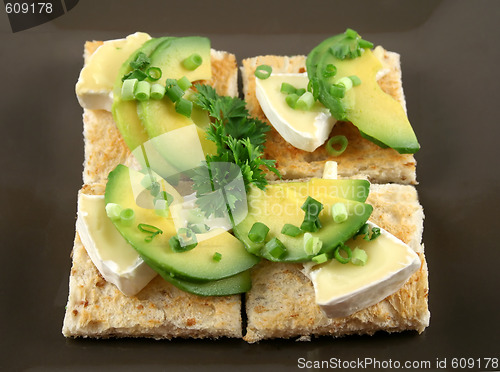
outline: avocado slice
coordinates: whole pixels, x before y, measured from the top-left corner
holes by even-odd
[[[251,288],[251,280],[250,271],[246,270],[238,274],[223,279],[205,282],[201,283],[197,282],[192,282],[174,277],[164,272],[160,273],[163,279],[178,287],[178,288],[187,292],[202,296],[224,296],[248,292]]]
[[[186,76],[190,81],[209,80],[211,76],[210,43],[209,39],[201,37],[184,37],[174,39],[160,45],[150,56],[152,65],[162,69],[162,77],[158,82],[164,85],[167,78],[176,79]],[[169,132],[195,124],[199,140],[204,154],[212,154],[216,152],[216,145],[207,139],[205,131],[209,125],[210,121],[207,113],[194,105],[192,115],[188,118],[176,112],[174,104],[167,98],[160,100],[147,100],[138,103],[138,114],[149,138],[155,138]],[[189,157],[189,143],[184,144],[181,137],[176,149],[169,145],[161,145],[163,140],[159,139],[156,148],[159,153],[175,167],[182,171],[190,167]],[[199,54],[202,58],[202,64],[192,72],[183,67],[182,61],[194,53]],[[185,154],[179,152],[179,147],[184,148]]]
[[[312,86],[321,102],[334,113],[339,110],[339,104],[345,111],[345,119],[349,121],[359,129],[362,136],[382,147],[390,147],[401,153],[414,153],[419,150],[420,146],[402,105],[381,89],[376,80],[376,74],[382,67],[380,62],[369,49],[365,49],[359,57],[351,59],[347,58],[342,60],[335,57],[331,50],[346,35],[340,34],[325,40],[312,50],[307,59],[307,69],[309,78],[312,82]],[[341,78],[357,75],[361,80],[361,84],[348,90],[342,100],[335,99],[330,93],[330,87],[341,79]],[[336,75],[329,77],[325,77],[324,72],[327,65],[334,65],[336,69]]]
[[[115,123],[128,147],[132,151],[149,139],[147,134],[137,114],[137,100],[127,101],[121,99],[122,77],[131,71],[130,62],[136,59],[138,53],[142,52],[149,56],[161,43],[166,43],[172,38],[164,37],[162,38],[155,38],[148,41],[125,61],[120,70],[116,79],[113,91],[113,99],[112,112]]]
[[[169,244],[169,239],[177,233],[172,217],[162,217],[156,214],[153,208],[153,196],[140,184],[145,175],[119,164],[109,175],[105,195],[106,204],[111,203],[119,204],[123,209],[130,208],[135,211],[135,218],[132,224],[128,224],[121,220],[113,220],[114,225],[122,235],[138,252],[147,264],[163,276],[173,274],[175,278],[195,282],[205,282],[227,278],[245,271],[259,262],[259,258],[247,252],[241,242],[225,230],[218,234],[214,231],[209,232],[206,240],[202,240],[198,235],[198,244],[195,248],[185,252],[177,253],[172,250]],[[173,203],[182,203],[182,198],[172,186],[158,176],[155,176],[156,181],[160,183],[163,190],[173,196]],[[162,234],[156,235],[149,243],[145,239],[148,235],[138,229],[138,224],[147,224],[162,230]],[[212,258],[217,251],[223,258],[218,262]]]
[[[338,180],[314,179],[307,182],[293,182],[268,185],[265,191],[252,187],[247,197],[248,203],[248,216],[233,229],[234,233],[244,244],[248,251],[273,261],[288,262],[303,262],[308,261],[315,255],[308,255],[304,249],[304,239],[303,234],[296,237],[287,236],[281,233],[284,224],[288,223],[300,227],[304,217],[304,211],[300,208],[308,196],[310,196],[323,204],[324,208],[319,216],[322,228],[312,234],[313,237],[319,237],[323,244],[321,251],[316,254],[331,252],[337,246],[350,238],[366,223],[373,209],[371,205],[364,203],[368,194],[369,182],[361,180]],[[262,250],[263,245],[275,237],[283,243],[287,250],[286,254],[278,259],[268,255]],[[247,235],[255,222],[263,222],[270,229],[264,243],[253,243]],[[348,212],[348,219],[341,223],[334,223],[331,213],[331,207],[337,203],[344,203]]]

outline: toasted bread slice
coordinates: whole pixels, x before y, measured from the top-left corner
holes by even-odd
[[[284,140],[274,128],[268,133],[264,157],[277,160],[277,168],[285,179],[289,179],[309,177],[321,177],[325,161],[334,160],[338,163],[338,173],[340,177],[364,177],[374,183],[385,183],[416,184],[416,162],[412,154],[400,154],[391,148],[384,149],[361,137],[357,128],[349,122],[337,122],[329,136],[343,135],[347,137],[349,144],[346,150],[341,156],[333,157],[327,153],[325,145],[321,146],[313,152],[307,152],[294,147]],[[274,73],[298,73],[305,72],[306,56],[296,56],[290,57],[267,55],[243,60],[241,69],[243,82],[243,91],[251,114],[269,123],[262,110],[256,97],[254,72],[257,66],[264,64],[272,66]],[[406,105],[402,87],[400,63],[399,55],[377,46],[374,53],[382,61],[384,74],[378,81],[382,89],[400,102],[405,109]]]
[[[90,184],[98,182],[104,182],[108,174],[112,170],[119,164],[132,165],[134,161],[128,148],[115,124],[111,113],[103,110],[94,110],[84,109],[83,119],[84,127],[85,155],[83,178],[84,184]],[[227,52],[211,50],[212,80],[200,82],[213,86],[216,90],[218,94],[225,95],[234,96],[238,95],[237,76],[238,71],[235,56]],[[103,42],[87,42],[85,45],[85,51],[84,55],[86,59]]]
[[[421,241],[423,225],[423,210],[418,202],[417,193],[413,186],[403,185],[372,185],[367,202],[375,207],[370,220],[404,241],[418,253],[421,259],[421,267],[405,284],[400,290],[377,304],[343,318],[328,318],[315,302],[315,295],[312,283],[303,273],[301,264],[294,264],[262,262],[253,269],[252,276],[253,287],[246,297],[246,311],[248,319],[247,332],[243,339],[251,343],[270,338],[288,338],[299,337],[303,340],[315,336],[328,335],[336,337],[352,334],[372,334],[380,330],[395,332],[406,330],[414,330],[421,332],[428,326],[430,317],[427,298],[428,288],[427,266]]]
[[[70,276],[69,295],[63,327],[63,334],[67,337],[94,337],[98,338],[117,337],[150,337],[158,339],[180,337],[199,338],[242,337],[241,308],[241,295],[218,297],[202,297],[184,292],[157,276],[141,291],[136,296],[127,296],[120,292],[115,285],[108,282],[102,277],[89,257],[77,232],[72,255],[73,263]],[[87,194],[102,195],[105,189],[105,184],[84,185],[82,192]]]
[[[74,240],[68,302],[63,327],[63,334],[67,337],[138,337],[169,338],[180,337],[201,338],[242,337],[241,299],[239,295],[220,297],[201,297],[187,293],[166,282],[159,276],[154,279],[137,295],[129,297],[124,295],[112,284],[104,280],[90,259],[77,233]],[[81,192],[92,194],[103,194],[108,173],[121,163],[130,166],[135,162],[113,120],[112,114],[106,111],[84,109],[83,120],[84,124],[85,156],[83,178],[85,185]],[[212,78],[208,83],[214,87],[220,95],[238,95],[237,80],[237,68],[235,56],[229,53],[211,50]],[[103,43],[98,41],[85,43],[84,56],[85,60]]]

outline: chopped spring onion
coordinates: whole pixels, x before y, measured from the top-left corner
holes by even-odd
[[[337,70],[336,66],[332,64],[328,64],[325,68],[323,72],[323,76],[326,78],[332,77],[336,75],[337,71]]]
[[[304,233],[304,249],[307,255],[315,255],[319,253],[322,247],[323,243],[319,238],[320,237],[313,237],[310,233],[306,233],[305,235]]]
[[[203,62],[202,58],[199,54],[195,53],[194,53],[182,61],[182,65],[188,70],[192,71],[198,68]]]
[[[207,225],[203,223],[195,223],[197,224],[188,223],[188,228],[191,229],[194,233],[198,234],[202,234],[208,232],[210,229],[211,228]]]
[[[195,233],[191,230],[186,228],[180,228],[177,235],[174,235],[169,241],[170,246],[174,252],[179,253],[188,251],[196,247],[198,245]]]
[[[113,220],[117,220],[120,219],[120,215],[122,211],[122,207],[118,204],[114,203],[107,203],[105,209],[108,217]]]
[[[300,96],[294,93],[291,93],[286,96],[285,100],[289,107],[290,107],[293,109],[297,108],[296,107],[296,104]]]
[[[149,99],[150,97],[151,85],[146,81],[139,81],[136,86],[134,93],[137,100],[144,101]]]
[[[163,85],[156,83],[157,84],[152,84],[151,89],[151,93],[150,95],[152,99],[159,100],[163,98],[165,93],[165,88]]]
[[[306,89],[305,88],[301,88],[296,90],[296,94],[300,97],[301,96],[305,93],[306,93]]]
[[[147,242],[151,242],[153,238],[157,235],[161,234],[164,232],[162,230],[152,225],[146,224],[142,224],[142,223],[138,225],[138,229],[142,232],[151,234],[144,239]]]
[[[358,43],[359,47],[367,49],[370,49],[374,47],[374,44],[366,40],[361,39]]]
[[[292,85],[286,82],[283,82],[281,85],[280,92],[285,94],[289,94],[296,93],[297,89]]]
[[[315,101],[314,100],[313,94],[310,92],[305,92],[300,96],[296,102],[295,109],[305,111],[307,111],[311,109]]]
[[[192,102],[184,98],[180,98],[179,100],[175,102],[175,108],[176,112],[189,118],[190,117],[192,112],[193,104]]]
[[[167,79],[166,84],[166,89],[165,93],[167,96],[172,102],[176,102],[181,99],[181,97],[185,94],[184,90],[180,88],[177,82],[177,80],[173,79]]]
[[[343,264],[346,264],[351,260],[352,256],[352,252],[350,248],[346,245],[342,243],[334,249],[334,258],[338,261]],[[346,255],[347,253],[347,257],[342,256],[340,252],[341,250],[345,252]]]
[[[310,220],[305,219],[302,223],[300,227],[301,230],[311,232],[315,232],[319,230],[322,226],[320,221],[317,217],[317,219],[308,219]]]
[[[177,80],[177,83],[180,88],[185,91],[191,87],[192,85],[191,81],[185,76],[183,76],[183,77]]]
[[[356,247],[352,252],[352,256],[351,261],[354,265],[363,266],[366,264],[368,257],[366,251]]]
[[[222,255],[221,253],[217,252],[215,252],[212,258],[213,258],[214,261],[219,262],[221,261]]]
[[[128,79],[123,82],[121,93],[121,98],[124,100],[134,100],[135,98],[134,92],[138,81],[137,79]]]
[[[321,264],[326,262],[328,259],[328,257],[326,253],[325,253],[318,255],[312,258],[311,260],[317,264]]]
[[[161,187],[160,183],[155,181],[156,182],[153,182],[148,190],[150,190],[150,194],[155,197],[157,197],[160,192]]]
[[[295,237],[303,233],[303,231],[298,227],[294,225],[290,224],[285,224],[282,229],[281,232],[283,234],[288,236]]]
[[[348,77],[343,77],[337,81],[337,85],[342,85],[344,86],[346,91],[351,89],[353,85],[353,81]]]
[[[334,156],[338,156],[342,154],[346,149],[348,144],[348,141],[346,137],[342,135],[338,135],[329,139],[326,145],[326,149],[330,155]],[[337,145],[338,144],[340,145],[340,149],[336,150],[333,146],[333,145]]]
[[[314,217],[318,217],[319,213],[321,212],[323,208],[323,204],[320,202],[309,196],[308,196],[306,200],[301,207],[301,208],[306,214],[307,215]]]
[[[344,85],[333,84],[330,88],[330,89],[329,93],[334,97],[339,99],[344,98],[346,90]]]
[[[269,227],[268,227],[264,224],[260,222],[255,222],[257,223],[254,223],[248,234],[248,237],[252,242],[257,243],[263,243],[269,231]]]
[[[133,69],[143,69],[148,66],[151,62],[150,58],[143,52],[139,52],[134,60],[130,62],[129,66]]]
[[[352,82],[353,86],[357,86],[361,84],[361,80],[358,76],[354,75],[350,76],[349,77],[349,78]]]
[[[362,235],[366,235],[365,236],[369,234],[369,226],[366,222],[358,231],[353,237],[353,241],[354,240],[359,236]]]
[[[331,210],[332,216],[335,223],[341,223],[347,220],[348,216],[347,208],[346,207],[344,203],[336,203],[332,206]]]
[[[129,225],[134,221],[135,217],[135,213],[133,209],[129,208],[122,210],[120,214],[120,219],[124,224]]]
[[[155,81],[159,80],[162,76],[162,71],[160,68],[156,67],[150,67],[146,70],[146,74],[147,74],[150,81]]]
[[[144,71],[136,69],[130,72],[122,77],[122,81],[128,80],[131,79],[136,79],[140,81],[145,80],[147,77],[148,76]]]
[[[345,32],[345,35],[349,38],[354,39],[358,37],[359,35],[355,30],[348,28],[347,28]]]
[[[272,239],[264,246],[264,250],[271,256],[276,259],[279,259],[283,257],[286,253],[286,248],[283,244],[279,239],[275,237],[275,238]]]
[[[272,67],[268,65],[264,65],[264,64],[257,67],[254,74],[255,74],[256,77],[262,80],[269,78],[272,72]]]
[[[372,229],[372,233],[369,240],[373,240],[380,236],[381,232],[380,233],[380,228],[376,227],[373,227]]]

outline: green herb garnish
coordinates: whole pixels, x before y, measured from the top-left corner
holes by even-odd
[[[355,31],[351,29],[347,29],[343,35],[343,37],[338,39],[337,43],[330,48],[330,52],[337,58],[341,60],[348,59],[352,59],[360,56],[362,52],[362,49],[369,48],[373,48],[373,43],[372,43],[361,38],[359,34]]]
[[[160,229],[152,225],[146,224],[142,224],[142,223],[138,225],[138,229],[142,232],[149,234],[144,240],[147,242],[151,242],[154,237],[158,235],[163,233],[164,232]]]

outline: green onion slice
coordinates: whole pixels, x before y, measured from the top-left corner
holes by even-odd
[[[124,223],[128,225],[132,223],[135,218],[135,213],[133,209],[129,208],[122,210],[120,214],[120,220]]]
[[[351,261],[354,265],[363,266],[366,264],[368,257],[366,251],[356,247],[352,252],[352,256]]]
[[[346,264],[351,260],[352,256],[352,252],[350,248],[346,245],[342,243],[334,250],[334,258],[338,261],[343,264]],[[346,255],[347,253],[347,257],[343,257],[340,252],[341,250],[345,252]]]
[[[344,77],[337,81],[337,85],[342,85],[344,86],[346,91],[351,89],[353,85],[353,81],[348,77]]]
[[[309,196],[308,196],[306,200],[301,207],[301,208],[306,214],[306,216],[317,217],[318,217],[323,208],[323,204],[315,199]]]
[[[334,156],[338,156],[342,154],[346,149],[348,144],[348,141],[346,137],[342,135],[338,135],[329,139],[326,145],[326,149],[330,155]],[[333,146],[334,145],[340,145],[340,149],[336,150]]]
[[[180,114],[189,118],[190,117],[192,112],[193,104],[192,102],[184,98],[180,98],[176,103],[175,101],[175,108],[176,112]]]
[[[293,109],[295,109],[296,108],[296,104],[300,96],[294,93],[291,93],[286,96],[285,100],[289,107],[290,107]]]
[[[203,62],[202,58],[199,54],[195,53],[194,53],[182,61],[182,65],[188,70],[192,71],[198,68]]]
[[[248,237],[252,242],[257,243],[263,243],[269,231],[269,227],[268,227],[264,224],[260,222],[255,222],[257,223],[254,223],[248,234]]]
[[[361,84],[361,80],[358,76],[354,75],[350,76],[349,75],[349,79],[351,80],[353,86],[357,86]]]
[[[365,235],[369,234],[369,226],[366,222],[354,235],[352,239],[355,240],[358,236],[363,235],[367,236]]]
[[[340,85],[334,84],[330,87],[330,89],[329,93],[334,97],[339,99],[344,98],[346,90],[344,85]]]
[[[114,203],[108,203],[105,208],[107,216],[111,219],[113,220],[117,220],[120,219],[120,215],[122,211],[122,209],[121,205]]]
[[[151,85],[146,81],[139,81],[136,86],[134,93],[137,100],[144,101],[149,99],[150,97]]]
[[[296,93],[297,89],[292,85],[286,82],[283,82],[281,85],[280,92],[285,94],[289,94]]]
[[[158,67],[150,67],[146,70],[146,74],[147,74],[150,81],[155,81],[159,80],[162,76],[162,70]]]
[[[272,67],[268,65],[262,64],[264,65],[259,65],[256,69],[254,74],[255,74],[256,77],[262,80],[269,78],[272,72]]]
[[[327,64],[323,72],[323,76],[326,78],[332,77],[336,75],[337,71],[337,69],[335,65],[331,64]]]
[[[295,237],[303,233],[303,231],[298,227],[294,225],[290,224],[285,224],[282,229],[281,232],[283,234],[288,236]]]
[[[321,264],[326,262],[328,259],[328,257],[326,253],[325,253],[318,255],[312,258],[311,260],[317,264]]]
[[[286,253],[286,248],[283,244],[279,239],[275,237],[275,238],[272,239],[265,245],[264,250],[266,250],[270,256],[271,256],[276,259],[279,259],[283,257]]]
[[[167,96],[172,102],[176,102],[181,99],[181,97],[185,94],[184,90],[180,88],[177,82],[177,80],[173,79],[167,79],[166,84],[166,88],[165,93]]]
[[[314,237],[309,233],[305,233],[304,236],[304,249],[307,255],[315,255],[319,253],[322,247],[323,243],[319,238],[320,237]]]
[[[296,102],[295,109],[305,111],[309,111],[312,107],[315,101],[314,100],[313,94],[310,92],[305,92],[300,96]]]
[[[151,242],[154,237],[159,234],[162,234],[163,232],[162,230],[152,225],[146,224],[142,224],[142,223],[138,225],[138,229],[142,232],[151,234],[144,239],[147,242]]]
[[[341,223],[347,220],[348,216],[347,208],[346,207],[344,203],[336,203],[332,206],[331,210],[333,219],[335,223]]]
[[[222,255],[221,253],[217,252],[215,252],[212,258],[213,258],[214,261],[219,262],[221,261]]]
[[[150,95],[152,99],[159,100],[163,98],[165,93],[165,88],[163,85],[156,83],[151,85],[151,91]]]
[[[137,79],[128,79],[123,82],[121,93],[121,98],[124,100],[134,100],[135,98],[134,92],[138,81]]]
[[[177,80],[177,83],[180,88],[185,91],[191,87],[192,85],[191,81],[185,76],[183,76],[183,77]]]

